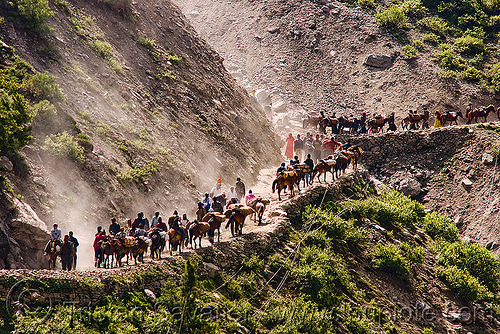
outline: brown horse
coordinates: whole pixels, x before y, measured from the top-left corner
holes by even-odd
[[[350,159],[353,164],[354,169],[358,168],[357,167],[358,161],[363,154],[364,153],[360,146],[352,146],[345,150],[341,152],[341,153],[345,155]]]
[[[342,132],[343,129],[347,128],[349,129],[349,133],[355,133],[357,130],[359,126],[360,122],[361,121],[355,118],[347,118],[343,116],[342,116],[338,118],[338,132]]]
[[[299,179],[300,181],[299,174],[295,171],[288,171],[284,172],[278,173],[276,178],[273,182],[272,187],[272,192],[274,193],[276,188],[278,192],[278,197],[280,201],[281,199],[280,194],[282,189],[283,189],[288,186],[289,187],[291,192],[291,196],[294,196],[294,185],[297,185],[298,190],[301,191],[300,190],[298,183]]]
[[[477,124],[477,119],[480,117],[484,117],[484,122],[488,121],[487,120],[488,114],[491,112],[495,112],[495,109],[493,105],[490,105],[486,107],[480,107],[475,109],[471,112],[469,113],[468,118],[466,123],[468,124],[472,123],[473,118]]]
[[[111,243],[111,241],[110,237],[106,237],[106,239],[99,241],[100,247],[102,253],[103,259],[103,267],[105,268],[109,268],[113,267],[114,257],[115,252],[114,247],[114,243]]]
[[[179,254],[183,253],[182,252],[182,244],[184,241],[185,245],[186,248],[188,244],[188,240],[187,235],[188,237],[187,231],[183,227],[179,225],[179,227],[184,229],[186,232],[183,236],[177,232],[174,228],[170,228],[167,233],[169,237],[170,250],[170,254],[172,257],[172,254],[173,250],[177,250],[177,245],[179,248]]]
[[[326,182],[326,178],[327,172],[333,173],[332,174],[332,180],[334,180],[334,171],[336,163],[329,164],[323,160],[322,160],[315,166],[314,166],[312,174],[312,177],[311,184],[317,174],[318,180],[318,182],[321,183],[320,178],[321,175],[324,174],[324,182]]]
[[[388,118],[378,117],[377,118],[368,120],[367,123],[369,132],[374,133],[378,133],[379,131],[383,132],[383,127],[389,120]]]
[[[230,214],[228,222],[225,227],[227,229],[230,225],[231,227],[231,232],[233,237],[237,235],[241,235],[243,226],[246,216],[253,214],[255,212],[249,207],[243,207],[241,208],[237,208],[230,210],[226,211],[226,216],[228,215],[228,211],[230,211]]]
[[[48,248],[49,250],[49,252],[47,254],[49,258],[48,263],[48,269],[55,269],[55,266],[58,255],[59,257],[60,251],[56,248],[58,248],[57,242],[55,240],[51,240]]]
[[[428,119],[425,114],[412,114],[402,119],[401,123],[402,129],[406,129],[407,130],[412,128],[413,127],[417,129],[420,127],[419,124],[421,120],[427,121]]]
[[[339,154],[336,159],[335,172],[335,174],[338,179],[339,175],[339,171],[340,171],[340,175],[344,173],[348,166],[351,160],[351,158],[350,157],[343,154]]]
[[[457,126],[458,124],[457,120],[459,116],[462,120],[464,118],[462,113],[459,111],[453,112],[455,111],[448,111],[442,114],[440,121],[443,126],[449,121],[450,122],[450,126],[454,121]]]
[[[133,247],[136,243],[135,239],[132,237],[125,237],[127,238],[119,239],[112,239],[110,242],[115,245],[114,246],[115,254],[115,260],[121,268],[122,263],[121,262],[122,259],[126,254],[127,258],[126,262],[128,266],[129,265],[128,261],[132,253]]]
[[[144,263],[144,254],[146,253],[149,246],[149,243],[147,242],[145,237],[136,237],[136,244],[132,249],[132,256],[133,254],[135,264],[137,264],[137,260],[139,260],[139,262]]]
[[[322,118],[319,122],[319,132],[325,134],[326,134],[326,129],[327,127],[331,127],[332,131],[332,134],[335,133],[338,127],[339,121],[337,118],[325,117],[326,118]]]
[[[192,249],[193,247],[193,238],[194,240],[194,247],[196,250],[196,240],[198,237],[199,241],[199,247],[200,249],[202,247],[201,242],[202,238],[210,229],[210,224],[206,222],[196,222],[198,223],[193,223],[189,228],[189,239],[191,247]]]
[[[303,119],[303,128],[305,128],[309,126],[312,127],[316,128],[320,122],[321,121],[321,117],[313,116],[315,117],[308,116],[307,118]]]
[[[165,239],[166,234],[167,233],[162,230],[157,228],[153,228],[150,233],[149,231],[148,237],[151,241],[151,245],[150,250],[151,257],[153,260],[156,256],[157,259],[161,259],[161,253],[164,249],[166,244],[166,240]]]
[[[208,232],[209,239],[212,244],[214,243],[215,232],[217,229],[218,233],[218,241],[216,242],[220,242],[220,228],[221,224],[225,221],[226,217],[225,215],[218,214],[211,212],[209,213],[208,213],[203,217],[201,221],[204,222],[208,222],[210,226],[210,228]]]

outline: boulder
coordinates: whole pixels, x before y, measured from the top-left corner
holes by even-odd
[[[14,167],[11,161],[5,156],[1,156],[0,159],[0,163],[1,167],[10,172],[13,171],[13,167]]]
[[[279,31],[279,27],[275,26],[267,28],[267,31],[272,34],[273,34]]]
[[[217,265],[210,263],[206,263],[205,266],[205,270],[206,268],[209,277],[211,278],[215,278],[219,273],[220,269]]]
[[[473,183],[469,178],[465,178],[462,180],[462,184],[464,188],[469,189],[472,187]]]
[[[364,63],[365,65],[377,68],[386,68],[391,67],[393,63],[391,57],[387,55],[375,54],[371,54],[373,55],[370,55],[366,58]]]
[[[399,185],[396,189],[401,192],[406,196],[414,197],[419,195],[421,193],[422,189],[420,184],[417,180],[412,177],[407,177],[400,181]]]
[[[493,155],[492,155],[488,153],[483,153],[482,158],[482,163],[485,165],[493,165],[494,163],[494,159]]]
[[[255,96],[259,102],[263,102],[264,101],[268,98],[270,94],[267,90],[263,89],[262,89],[255,91]]]
[[[154,292],[149,289],[144,289],[144,292],[147,297],[153,300],[157,299],[156,298],[156,296]]]

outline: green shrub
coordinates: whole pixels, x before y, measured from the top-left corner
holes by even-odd
[[[309,247],[302,247],[300,251],[298,263],[293,267],[291,276],[295,279],[300,290],[307,298],[317,303],[323,307],[331,307],[339,305],[343,291],[354,294],[354,285],[351,281],[347,266],[343,258],[328,249],[324,249],[314,246]]]
[[[111,45],[107,42],[102,41],[98,39],[94,40],[87,41],[92,50],[96,52],[100,57],[106,60],[111,58],[113,49]]]
[[[406,45],[402,47],[402,50],[405,57],[405,59],[411,60],[417,57],[418,51],[413,45]]]
[[[150,49],[154,48],[155,42],[155,40],[153,39],[141,36],[139,38],[138,36],[137,40],[136,40],[138,44],[147,48]]]
[[[407,28],[406,26],[408,19],[405,14],[402,8],[396,5],[393,5],[388,8],[380,12],[375,15],[375,19],[381,28],[385,29],[389,31],[396,31]]]
[[[67,157],[71,159],[76,162],[83,162],[85,159],[84,154],[83,156],[84,150],[83,149],[74,138],[74,137],[65,131],[59,134],[50,135],[45,138],[42,148],[55,156],[62,157]]]
[[[35,99],[41,100],[46,99],[55,102],[59,102],[64,101],[66,97],[62,92],[59,86],[56,82],[56,77],[52,75],[48,74],[48,71],[43,73],[37,73],[33,75],[27,76],[23,85],[31,94]]]
[[[376,268],[386,272],[392,273],[397,277],[403,280],[408,281],[411,279],[412,275],[410,266],[408,262],[395,245],[391,244],[386,246],[378,244],[375,250],[373,262],[375,267]]]
[[[0,152],[3,154],[12,153],[16,152],[28,144],[32,138],[31,133],[32,127],[28,124],[33,119],[29,112],[29,108],[28,104],[22,95],[15,93],[10,95],[4,91],[0,90]]]
[[[31,107],[31,112],[35,124],[39,124],[47,127],[51,127],[58,123],[57,112],[56,107],[46,100],[42,100]]]
[[[439,36],[434,33],[430,32],[423,35],[422,39],[424,43],[435,45],[439,44],[441,39],[440,36]]]
[[[141,167],[136,167],[127,170],[123,173],[117,176],[118,180],[122,183],[126,184],[132,182],[139,183],[143,183],[147,181],[149,177],[159,171],[159,163],[156,161],[152,161]]]
[[[444,43],[439,46],[440,51],[436,52],[434,56],[434,60],[439,63],[440,67],[446,70],[455,70],[463,68],[463,60],[455,55],[453,48],[448,44]]]
[[[421,265],[424,263],[425,257],[425,251],[423,247],[412,245],[408,243],[405,242],[400,245],[400,249],[405,252],[405,257],[411,265]]]
[[[494,89],[495,92],[500,92],[500,63],[498,63],[494,65],[491,70],[487,71],[489,72],[487,73],[493,89]]]
[[[358,0],[357,3],[360,7],[371,9],[373,9],[377,7],[377,2],[376,4],[375,0]]]
[[[448,267],[438,267],[437,274],[444,279],[447,284],[452,290],[457,292],[457,296],[468,301],[474,301],[478,300],[481,301],[489,298],[490,293],[486,287],[482,284],[481,284],[477,278],[469,274],[467,270],[460,269],[454,266]]]
[[[476,81],[481,81],[484,77],[484,73],[480,70],[476,68],[471,66],[467,66],[466,68],[458,73],[458,78],[463,79],[461,80]]]
[[[303,215],[304,225],[306,227],[311,225],[313,229],[321,227],[320,231],[309,234],[305,241],[309,244],[323,245],[330,242],[328,238],[332,238],[334,242],[339,243],[340,241],[344,242],[345,241],[349,247],[358,247],[364,245],[368,240],[368,233],[364,230],[358,227],[353,220],[345,220],[337,215],[325,210],[309,206],[306,209]],[[324,234],[319,232],[324,232]]]
[[[77,140],[79,145],[84,148],[84,150],[91,152],[93,149],[94,148],[92,143],[89,137],[84,133],[80,132],[79,134],[78,132]]]
[[[426,215],[423,220],[422,225],[423,230],[433,238],[438,240],[441,239],[450,242],[454,242],[459,240],[459,233],[458,229],[453,221],[447,217],[433,212]]]
[[[48,32],[49,28],[45,22],[54,15],[54,12],[50,9],[48,0],[14,0],[12,1],[3,1],[0,5],[0,9],[3,9],[2,14],[6,13],[6,17],[12,15],[16,23],[18,23],[22,26],[33,30],[40,33]]]
[[[401,4],[401,8],[405,14],[409,17],[416,18],[420,18],[425,16],[428,15],[428,9],[422,4],[421,0],[406,0]]]
[[[499,291],[500,285],[500,260],[483,246],[479,244],[459,241],[448,245],[442,245],[438,262],[438,264],[446,267],[453,266],[462,269],[467,270],[471,275],[475,277],[491,291],[495,292]]]
[[[174,54],[169,54],[169,55],[167,59],[167,60],[172,62],[173,63],[178,63],[181,59],[182,61],[182,57],[180,56],[178,56]]]
[[[417,22],[417,24],[420,28],[433,33],[439,36],[444,37],[453,31],[450,27],[446,21],[441,18],[437,17],[425,17],[423,18]]]
[[[456,39],[454,43],[459,53],[472,55],[485,52],[485,45],[483,40],[477,37],[472,36],[468,34]]]

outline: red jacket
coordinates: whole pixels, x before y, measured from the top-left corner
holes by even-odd
[[[99,233],[95,235],[95,239],[93,245],[94,250],[100,250],[100,248],[99,241],[103,240],[105,238],[105,234],[102,232]]]
[[[330,150],[335,151],[335,148],[341,144],[333,140],[325,140],[323,143],[323,147]]]

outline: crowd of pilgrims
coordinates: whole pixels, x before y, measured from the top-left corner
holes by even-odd
[[[222,213],[230,204],[243,202],[246,204],[256,198],[251,189],[246,192],[244,183],[238,177],[234,186],[230,186],[225,193],[222,189],[222,180],[219,178],[213,187],[210,192],[205,193],[203,199],[197,202],[196,219],[190,222],[185,212],[181,218],[176,209],[165,224],[159,212],[155,212],[150,221],[143,212],[139,212],[134,220],[129,219],[121,226],[113,216],[107,234],[105,229],[101,226],[97,226],[97,231],[95,235],[93,244],[94,254],[94,267],[100,267],[103,261],[103,256],[101,247],[102,241],[109,237],[122,240],[127,237],[142,238],[146,237],[155,230],[167,232],[171,228],[184,237],[187,237],[185,228],[202,220],[205,215],[210,212],[217,212]],[[78,240],[73,235],[72,230],[61,240],[62,231],[55,223],[50,232],[50,239],[45,249],[45,255],[51,251],[50,246],[54,240],[58,252],[60,256],[63,270],[76,270]]]
[[[295,139],[291,133],[289,133],[285,140],[286,144],[285,151],[285,156],[289,162],[288,166],[284,161],[277,170],[277,173],[288,170],[293,169],[293,167],[301,164],[301,160],[308,167],[310,172],[305,174],[306,180],[306,184],[309,184],[312,178],[312,174],[315,164],[319,163],[319,161],[333,154],[338,150],[345,150],[352,146],[349,138],[347,142],[343,143],[336,141],[334,136],[329,138],[324,135],[317,134],[314,136],[308,131],[304,139],[298,133]]]

